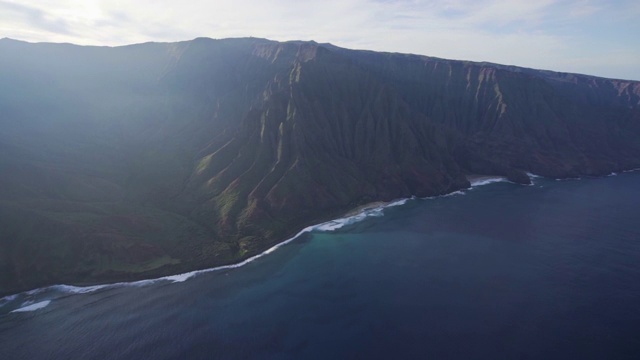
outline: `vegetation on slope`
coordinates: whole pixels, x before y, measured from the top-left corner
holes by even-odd
[[[527,171],[555,178],[602,174],[640,166],[640,83],[480,63],[436,59],[422,56],[355,51],[309,42],[281,43],[252,38],[220,40],[203,39],[171,44],[152,43],[113,48],[85,47],[61,44],[30,44],[6,39],[0,40],[0,217],[0,293],[9,293],[55,283],[85,284],[152,277],[234,262],[263,250],[312,223],[334,217],[354,207],[371,201],[441,194],[468,186],[465,174],[504,175],[517,182],[528,182]]]

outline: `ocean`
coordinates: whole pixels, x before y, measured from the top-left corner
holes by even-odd
[[[56,286],[0,299],[0,359],[466,359],[640,359],[640,172],[600,178],[560,181],[536,178],[530,187],[500,181],[434,199],[411,199],[309,229],[297,238],[241,266],[135,283],[83,288]]]

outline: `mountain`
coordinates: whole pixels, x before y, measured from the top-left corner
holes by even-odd
[[[640,167],[640,82],[412,55],[351,50],[313,42],[280,42],[251,38],[217,40],[200,38],[179,43],[152,43],[110,48],[0,40],[0,185],[0,293],[6,294],[57,283],[88,284],[155,277],[235,262],[259,252],[314,223],[336,217],[357,206],[374,201],[386,201],[401,197],[438,195],[468,187],[467,174],[505,175],[514,182],[529,183],[528,172],[555,178],[597,175]]]

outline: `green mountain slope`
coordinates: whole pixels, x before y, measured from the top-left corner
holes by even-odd
[[[6,39],[0,40],[0,192],[0,293],[10,293],[55,283],[84,284],[147,278],[235,262],[261,251],[313,223],[335,217],[356,206],[372,201],[442,194],[469,186],[466,174],[504,175],[517,182],[528,182],[526,171],[552,177],[599,175],[640,166],[640,83],[636,82],[412,55],[354,51],[312,42],[279,42],[249,38],[220,40],[204,39],[169,44],[151,43],[112,48],[51,44],[32,44]]]

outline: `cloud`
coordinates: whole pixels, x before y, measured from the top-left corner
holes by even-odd
[[[69,35],[73,34],[68,23],[63,19],[52,15],[41,9],[16,3],[4,1],[0,1],[0,18],[3,21],[14,22],[17,18],[29,26],[38,29],[57,34],[62,34]]]

